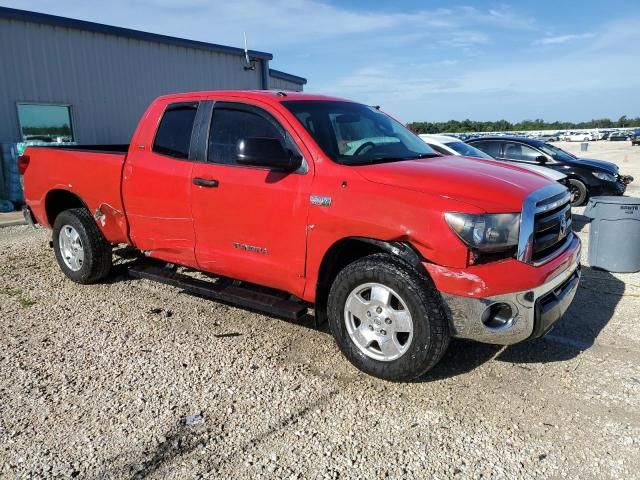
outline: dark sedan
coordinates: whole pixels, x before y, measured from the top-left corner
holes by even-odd
[[[572,196],[572,205],[576,206],[583,205],[590,196],[607,195],[623,195],[628,184],[632,181],[634,177],[619,175],[618,166],[612,163],[603,161],[579,158],[555,146],[536,139],[521,137],[494,136],[470,140],[466,142],[500,160],[510,161],[518,163],[537,164],[553,169],[565,174],[569,179],[570,189]]]
[[[625,132],[612,132],[609,136],[608,140],[611,141],[625,141],[629,140],[629,133]]]

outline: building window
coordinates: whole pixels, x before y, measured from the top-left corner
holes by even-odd
[[[64,142],[74,142],[74,137],[71,116],[71,107],[67,105],[21,103],[17,105],[18,111],[18,115],[23,141]]]

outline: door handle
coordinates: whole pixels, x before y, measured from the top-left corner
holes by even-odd
[[[206,179],[198,177],[193,178],[193,184],[204,187],[211,188],[217,188],[219,185],[219,181],[215,179]]]

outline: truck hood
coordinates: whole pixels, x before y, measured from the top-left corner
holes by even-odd
[[[522,169],[529,170],[544,176],[552,180],[557,181],[561,180],[566,178],[566,175],[562,173],[552,169],[538,165],[521,163],[518,163],[517,166]]]
[[[586,165],[590,166],[607,173],[613,174],[618,173],[618,166],[613,163],[600,160],[591,159],[583,158],[578,158],[573,162],[579,165]]]
[[[359,166],[352,168],[368,181],[445,197],[471,204],[489,213],[510,212],[517,212],[521,210],[524,198],[531,192],[547,185],[552,182],[543,176],[514,166],[495,161],[456,156],[443,156],[429,158]]]

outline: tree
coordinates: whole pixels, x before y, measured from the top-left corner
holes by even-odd
[[[525,131],[548,130],[557,131],[561,130],[607,128],[618,127],[640,127],[640,117],[629,118],[624,114],[617,122],[607,118],[598,119],[582,122],[563,122],[559,121],[547,122],[542,119],[526,120],[513,124],[505,120],[491,121],[474,121],[467,118],[461,122],[456,120],[451,120],[444,122],[414,122],[407,124],[407,127],[416,133],[426,133],[430,134],[441,133],[461,133],[476,132],[509,131]]]

